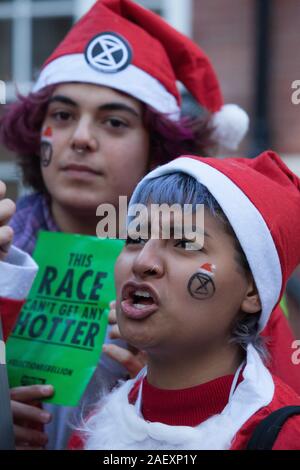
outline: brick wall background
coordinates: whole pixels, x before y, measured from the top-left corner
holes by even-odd
[[[203,48],[212,60],[222,85],[225,101],[237,103],[244,107],[253,119],[255,93],[256,55],[256,0],[193,0],[194,13],[193,18],[193,37]],[[294,80],[300,79],[300,27],[300,0],[272,0],[271,5],[270,60],[270,76],[268,87],[265,91],[269,97],[269,112],[270,144],[272,148],[288,158],[289,163],[300,172],[300,105],[293,105],[291,101],[292,90],[291,85]],[[250,149],[250,138],[242,149],[246,154]]]

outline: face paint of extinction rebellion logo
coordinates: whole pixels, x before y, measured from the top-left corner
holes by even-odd
[[[125,39],[113,32],[105,32],[94,37],[88,44],[85,51],[85,58],[88,64],[95,69],[101,72],[108,73],[115,73],[125,69],[131,62],[132,54],[131,48]]]
[[[51,127],[47,127],[42,133],[40,149],[41,163],[43,167],[47,167],[50,165],[52,158],[53,151],[52,144],[52,138],[53,134],[52,129]]]
[[[214,295],[216,289],[215,284],[213,279],[214,275],[214,271],[216,270],[216,266],[210,263],[206,263],[201,266],[198,270],[190,279],[188,285],[188,290],[191,296],[196,299],[201,300],[206,300],[210,298]]]

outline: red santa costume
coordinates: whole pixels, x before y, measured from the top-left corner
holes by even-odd
[[[234,376],[223,377],[191,389],[172,391],[160,390],[148,384],[146,369],[135,379],[122,384],[100,404],[98,410],[87,422],[84,430],[86,434],[85,449],[183,449],[187,450],[218,449],[244,449],[253,431],[259,422],[273,411],[288,405],[300,405],[300,397],[279,379],[271,374],[253,345],[248,344],[246,357]],[[255,159],[231,159],[221,160],[192,157],[181,157],[155,170],[145,177],[146,180],[179,171],[189,174],[209,189],[226,215],[245,253],[258,290],[262,306],[259,322],[259,331],[263,330],[280,299],[289,276],[300,261],[300,250],[298,241],[300,236],[300,181],[282,162],[274,152],[266,152]],[[286,422],[275,444],[274,449],[300,449],[300,416],[294,416]]]
[[[0,317],[2,322],[4,341],[6,340],[15,323],[20,310],[22,308],[35,276],[37,272],[37,265],[28,254],[12,246],[10,249],[5,261],[0,261],[0,276],[1,280],[0,287]]]

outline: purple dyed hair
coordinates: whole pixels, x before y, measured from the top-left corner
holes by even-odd
[[[41,172],[39,155],[40,149],[40,134],[47,109],[49,100],[58,84],[43,88],[40,92],[30,94],[26,97],[18,95],[18,101],[7,106],[4,114],[0,119],[0,142],[9,149],[17,154],[17,161],[22,170],[24,184],[30,186],[38,191],[45,192],[46,190]],[[167,162],[183,154],[195,154],[203,156],[207,156],[214,145],[211,137],[212,131],[208,124],[208,116],[197,118],[183,117],[177,122],[171,121],[164,115],[145,105],[144,114],[144,125],[149,130],[150,142],[149,169]]]

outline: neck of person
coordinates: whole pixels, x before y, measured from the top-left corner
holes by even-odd
[[[51,211],[55,222],[62,232],[66,233],[70,233],[96,236],[96,227],[99,220],[96,216],[96,209],[93,211],[89,211],[85,209],[81,210],[75,209],[58,204],[54,201],[52,201],[51,206]]]
[[[147,376],[148,382],[154,387],[167,390],[182,390],[206,383],[223,376],[231,375],[235,374],[238,368],[242,363],[245,357],[245,353],[239,345],[235,344],[225,344],[214,351],[210,347],[207,351],[203,350],[196,354],[189,351],[185,354],[184,351],[181,355],[155,354],[149,353]]]

